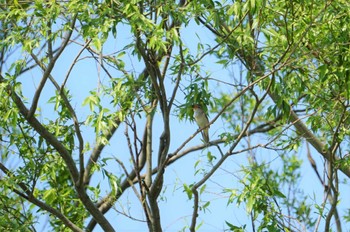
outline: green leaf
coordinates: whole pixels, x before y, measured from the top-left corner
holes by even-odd
[[[225,221],[226,225],[229,227],[230,231],[239,232],[244,232],[245,225],[241,227],[237,226],[236,226],[232,224],[227,221]]]
[[[43,198],[46,202],[48,204],[52,204],[55,200],[57,196],[56,194],[56,190],[53,188],[51,189],[47,189],[49,190],[44,191]]]
[[[192,189],[192,185],[188,186],[187,184],[183,184],[184,190],[185,191],[187,195],[189,200],[191,200],[193,195]]]
[[[207,153],[207,158],[209,162],[211,162],[216,159],[216,156],[212,155],[212,154],[209,150]]]
[[[82,104],[83,106],[88,105],[89,105],[90,111],[94,111],[94,108],[97,106],[99,106],[99,102],[100,102],[99,98],[96,93],[92,91],[90,96],[89,96],[84,100]]]
[[[206,187],[206,184],[205,184],[201,186],[199,193],[201,194],[205,191]]]

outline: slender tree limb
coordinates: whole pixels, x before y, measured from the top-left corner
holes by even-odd
[[[322,185],[326,188],[326,186],[319,173],[317,167],[316,163],[311,154],[311,153],[308,143],[306,143],[307,157],[310,163],[316,174]]]
[[[240,20],[237,24],[233,29],[228,29],[227,25],[225,28],[227,30],[227,34],[223,35],[224,34],[220,34],[214,31],[214,28],[209,25],[200,18],[202,17],[197,17],[198,20],[208,29],[216,35],[220,37],[222,40],[213,47],[208,50],[202,54],[199,58],[195,60],[190,63],[187,64],[190,65],[190,66],[196,64],[209,54],[210,54],[218,48],[224,44],[227,43],[228,40],[231,36],[242,24],[244,20],[248,14],[248,10],[241,18]]]
[[[54,67],[57,60],[60,56],[68,44],[69,41],[73,32],[73,28],[74,28],[77,16],[77,14],[73,17],[70,29],[65,36],[59,49],[55,55],[50,61],[44,72],[41,82],[40,82],[37,90],[34,95],[30,109],[27,116],[29,118],[33,117],[34,114],[37,108],[37,105],[42,91],[50,74]],[[35,54],[31,53],[32,57]]]
[[[89,185],[92,175],[93,174],[91,170],[99,158],[106,144],[98,141],[95,147],[93,149],[87,164],[85,168],[85,170],[83,178],[83,185],[85,186]],[[104,135],[107,141],[111,141],[110,140],[118,128],[121,122],[120,120],[116,118],[113,124],[110,128],[108,132]]]
[[[330,229],[330,223],[332,218],[334,217],[336,221],[337,231],[341,232],[341,226],[337,209],[339,189],[339,182],[338,178],[337,165],[334,163],[336,151],[337,151],[338,147],[337,145],[333,145],[333,149],[329,150],[332,155],[331,160],[327,162],[328,172],[328,188],[324,190],[326,190],[327,197],[329,201],[331,206],[327,215],[325,219],[325,231],[329,231]],[[333,134],[337,134],[337,130],[336,132]],[[342,121],[341,119],[339,123]]]
[[[176,78],[175,86],[173,90],[172,95],[169,101],[168,108],[170,113],[170,111],[176,96],[177,91],[179,87],[182,75],[184,68],[185,60],[184,60],[182,44],[180,43],[179,47],[181,60],[180,66],[177,77]]]
[[[156,104],[156,101],[154,101],[153,104],[153,106],[151,106],[147,113],[146,130],[147,131],[146,144],[144,144],[145,148],[146,166],[146,174],[145,183],[148,189],[150,189],[152,184],[152,144],[153,126],[154,112]]]
[[[143,162],[139,160],[139,156],[137,155],[135,160],[134,155],[134,153],[132,149],[131,141],[128,133],[128,129],[127,128],[131,125],[127,125],[125,130],[125,137],[126,135],[130,155],[131,155],[134,167],[134,173],[136,173],[136,178],[141,181],[137,182],[139,186],[140,190],[140,196],[139,196],[141,204],[145,213],[146,219],[147,225],[148,223],[149,228],[151,228],[151,222],[149,216],[149,208],[147,204],[146,197],[146,189],[145,184],[140,177],[140,171],[142,168],[144,164],[143,163],[141,169],[140,167],[140,163]],[[146,122],[146,126],[145,128],[143,138],[144,136],[143,142],[142,149],[140,152],[143,157],[145,157],[144,162],[146,161],[146,149],[144,145],[145,144],[147,144],[148,132],[147,133],[148,122]],[[129,184],[132,185],[134,184],[132,179],[129,178]],[[137,136],[135,127],[133,129],[134,133],[134,137],[136,137]]]
[[[79,58],[83,52],[83,51],[87,49],[87,48],[90,44],[92,40],[93,39],[91,39],[87,41],[78,53],[74,59],[70,67],[62,84],[60,88],[61,90],[62,91],[63,91],[65,86],[67,82],[71,72],[76,64]]]
[[[71,105],[65,93],[60,87],[50,73],[48,77],[62,98],[73,120],[75,130],[79,143],[79,165],[80,169],[79,180],[79,184],[83,184],[82,183],[84,172],[84,141],[80,128],[79,122],[77,117],[75,111]],[[32,55],[32,56],[36,63],[46,72],[46,68],[44,64],[33,54]]]
[[[52,38],[52,28],[51,30],[52,25],[51,20],[48,20],[47,24],[48,30],[47,35],[48,39],[47,43],[48,47],[47,54],[49,58],[50,62],[53,58],[53,50],[52,41],[53,43]]]

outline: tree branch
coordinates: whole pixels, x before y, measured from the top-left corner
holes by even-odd
[[[29,118],[33,117],[34,114],[37,108],[37,105],[42,91],[51,72],[54,67],[57,60],[62,53],[66,47],[70,39],[73,32],[73,28],[74,28],[77,16],[77,13],[73,18],[70,29],[63,40],[61,45],[59,49],[55,55],[50,61],[44,72],[41,82],[40,82],[37,90],[34,95],[30,109],[27,116]],[[33,52],[31,55],[34,56]]]

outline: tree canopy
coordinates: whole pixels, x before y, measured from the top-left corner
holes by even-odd
[[[119,231],[126,224],[134,222],[143,230],[162,231],[168,228],[186,231],[201,231],[212,224],[217,230],[238,231],[340,231],[349,229],[350,207],[346,200],[348,193],[347,184],[350,177],[349,134],[350,112],[350,2],[343,0],[312,1],[248,0],[226,1],[197,0],[193,1],[93,0],[54,1],[50,0],[1,0],[0,5],[0,153],[0,228],[15,231],[53,230],[58,231]],[[201,130],[193,122],[193,105],[200,105],[209,116],[210,142],[201,141]]]

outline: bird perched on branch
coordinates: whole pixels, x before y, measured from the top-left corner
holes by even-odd
[[[194,117],[197,124],[200,129],[204,129],[201,131],[203,139],[207,144],[209,141],[209,121],[205,111],[197,104],[196,103],[193,107],[194,113]]]

